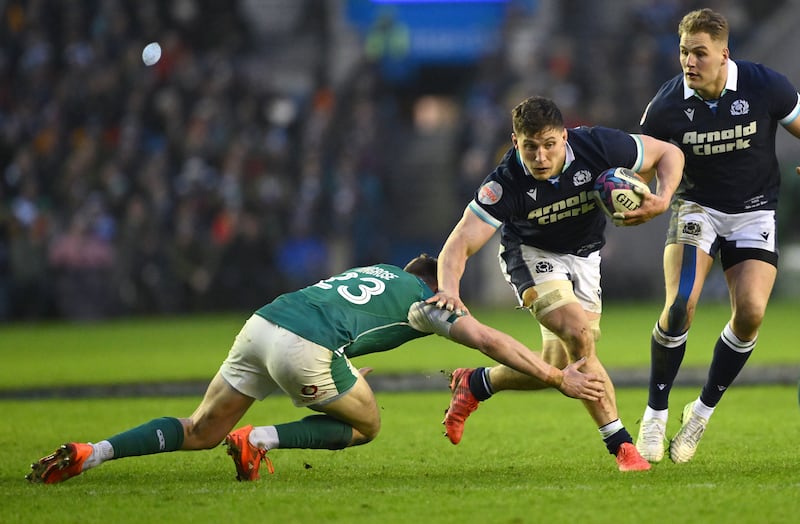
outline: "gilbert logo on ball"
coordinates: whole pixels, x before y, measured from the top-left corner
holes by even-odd
[[[612,168],[602,172],[595,182],[592,194],[599,206],[608,216],[613,218],[613,214],[638,209],[643,199],[642,194],[650,192],[649,187],[635,172],[626,168]]]
[[[161,49],[160,45],[156,42],[150,42],[143,50],[142,55],[142,59],[145,65],[150,66],[156,64],[159,60],[161,56]]]

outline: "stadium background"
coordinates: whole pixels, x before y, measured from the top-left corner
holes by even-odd
[[[569,125],[601,124],[637,132],[639,115],[659,84],[678,72],[676,24],[688,9],[709,5],[725,13],[732,25],[732,57],[763,62],[783,72],[800,86],[799,38],[792,23],[800,18],[800,4],[784,1],[591,0],[527,0],[452,2],[337,0],[142,1],[0,0],[0,322],[55,318],[83,320],[139,315],[250,310],[280,294],[352,265],[387,261],[401,265],[420,251],[436,253],[477,186],[509,144],[511,106],[534,92],[557,99]],[[642,227],[610,230],[604,254],[604,291],[607,300],[661,300],[661,250],[666,216]],[[800,292],[800,181],[792,170],[800,161],[800,146],[779,130],[779,159],[785,173],[779,223],[782,259],[775,296],[793,298]],[[488,247],[470,263],[462,291],[470,304],[512,304],[512,298],[498,271],[494,249]],[[157,66],[144,67],[139,54],[149,41],[160,41],[165,53]],[[717,269],[703,296],[724,301],[724,283]]]

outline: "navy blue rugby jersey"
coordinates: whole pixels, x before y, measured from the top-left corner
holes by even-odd
[[[586,256],[600,249],[605,243],[604,233],[606,218],[591,196],[594,181],[605,170],[614,167],[626,167],[638,172],[643,162],[643,147],[639,138],[622,131],[598,126],[568,129],[566,163],[560,175],[545,181],[537,181],[528,173],[514,148],[510,149],[493,172],[486,177],[468,207],[482,219],[495,227],[501,227],[501,241],[507,248],[522,244],[553,252]]]
[[[736,62],[729,60],[726,86],[714,110],[691,89],[686,86],[682,73],[664,84],[646,108],[641,121],[642,133],[675,143],[683,150],[685,157],[684,178],[676,195],[729,214],[759,209],[776,209],[780,179],[780,173],[775,151],[775,140],[777,123],[788,124],[800,115],[800,95],[786,77],[763,65],[744,61]]]

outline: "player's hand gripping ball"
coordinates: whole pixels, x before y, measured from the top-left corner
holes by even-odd
[[[634,210],[639,208],[643,199],[643,194],[651,192],[649,188],[642,178],[630,169],[617,167],[606,170],[596,179],[592,194],[601,209],[614,220],[614,213],[621,213]]]

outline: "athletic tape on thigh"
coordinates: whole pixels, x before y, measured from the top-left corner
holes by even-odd
[[[527,290],[523,293],[523,303],[537,319],[541,319],[545,315],[554,310],[567,304],[579,302],[574,293],[573,287],[571,281],[561,280],[552,280],[537,285]]]

